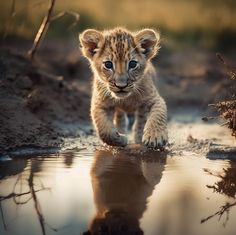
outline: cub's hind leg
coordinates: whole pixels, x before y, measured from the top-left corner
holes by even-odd
[[[114,123],[117,128],[119,133],[125,134],[127,133],[128,125],[128,118],[126,113],[120,110],[116,110],[114,114],[114,120],[113,118]]]
[[[132,128],[133,131],[134,141],[136,144],[141,143],[142,143],[143,132],[147,117],[147,112],[146,108],[142,106],[135,112],[135,121]]]

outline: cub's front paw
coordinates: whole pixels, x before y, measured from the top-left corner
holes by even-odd
[[[109,134],[104,135],[100,135],[100,137],[102,140],[104,142],[109,145],[114,146],[118,146],[125,147],[127,145],[128,141],[127,137],[125,135],[121,134],[116,130],[111,131]]]
[[[165,145],[167,144],[168,139],[167,130],[158,131],[156,130],[152,130],[148,132],[144,132],[143,138],[142,136],[142,141],[147,147],[157,149],[163,150]]]

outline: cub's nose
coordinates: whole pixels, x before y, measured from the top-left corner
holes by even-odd
[[[120,74],[120,75],[116,77],[115,82],[115,86],[120,89],[123,89],[127,87],[128,85],[128,79],[126,75],[124,74]]]
[[[117,83],[119,84],[115,83],[115,86],[120,89],[123,89],[127,87],[128,85],[129,84],[121,83]]]

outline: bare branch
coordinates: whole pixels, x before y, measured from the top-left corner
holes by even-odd
[[[30,59],[33,60],[36,52],[46,33],[51,22],[56,20],[66,15],[69,15],[74,17],[74,20],[70,27],[67,29],[70,29],[75,26],[78,22],[80,17],[79,14],[73,11],[65,11],[61,12],[56,15],[52,17],[52,15],[55,3],[56,0],[51,0],[50,3],[47,14],[44,18],[38,31],[35,37],[34,42],[32,48],[29,50],[28,54]]]
[[[44,18],[38,31],[34,40],[33,46],[32,47],[28,53],[29,56],[32,61],[33,59],[38,47],[39,47],[40,43],[42,40],[49,26],[51,16],[54,8],[55,2],[55,0],[51,0],[48,10],[48,12],[46,16]]]
[[[12,17],[15,13],[15,0],[12,0],[11,11],[11,15]]]
[[[202,121],[208,122],[206,121],[214,120],[220,117],[218,116],[216,117],[202,117]]]
[[[2,220],[2,221],[5,231],[7,230],[7,224],[6,224],[4,215],[2,205],[0,200],[0,209]]]
[[[224,227],[226,225],[228,220],[229,220],[229,214],[230,208],[231,208],[236,205],[236,202],[232,203],[231,204],[227,202],[225,205],[220,208],[220,210],[209,216],[201,220],[201,223],[204,223],[210,219],[216,216],[219,216],[218,220],[219,218],[219,221],[226,212],[226,218],[224,222],[223,223]]]
[[[236,80],[236,73],[235,69],[227,64],[220,53],[216,53],[216,56],[219,60],[225,67],[227,69],[230,76],[230,79],[235,80]]]
[[[0,202],[4,200],[10,199],[14,197],[21,197],[21,196],[30,194],[30,191],[22,193],[17,194],[19,193],[14,193],[14,192],[9,194],[5,196],[0,196]]]
[[[44,235],[46,234],[44,218],[42,213],[41,211],[41,207],[38,201],[37,194],[36,196],[36,191],[34,187],[34,173],[32,169],[32,166],[31,168],[30,175],[28,180],[28,184],[30,189],[30,193],[31,192],[34,203],[34,208],[35,206],[36,213],[38,217],[39,222],[41,227],[42,233]]]
[[[22,201],[17,201],[15,197],[13,197],[14,203],[17,205],[23,205],[28,203],[32,198],[32,196],[27,199],[28,200]]]
[[[74,17],[74,21],[68,29],[70,29],[76,25],[77,24],[78,24],[80,16],[77,12],[71,11],[65,11],[61,12],[54,16],[50,19],[51,22],[56,20],[66,15],[69,15]]]
[[[219,114],[219,117],[223,118],[226,121],[220,126],[227,126],[231,131],[231,135],[235,137],[236,137],[236,95],[235,90],[236,83],[235,85],[236,79],[236,69],[227,64],[221,55],[222,54],[217,53],[216,56],[219,60],[224,66],[227,70],[229,77],[229,78],[233,84],[228,89],[227,96],[231,96],[228,99],[225,94],[225,98],[223,101],[219,101],[215,104],[210,104],[207,106],[212,106],[216,109]],[[210,117],[203,117],[202,120],[206,121],[210,120]]]
[[[32,192],[28,191],[27,192],[21,193],[16,193],[14,192],[9,194],[5,196],[0,196],[0,202],[4,200],[11,199],[11,198],[15,198],[23,196],[28,195]],[[44,189],[35,190],[35,192],[39,192],[45,190],[50,190],[50,188],[42,188]],[[19,204],[25,204],[23,203],[16,203]]]
[[[50,21],[52,21],[57,20],[57,19],[62,17],[66,15],[70,15],[74,17],[76,21],[78,21],[80,16],[79,15],[79,14],[73,11],[65,11],[61,12],[52,17],[51,17]]]

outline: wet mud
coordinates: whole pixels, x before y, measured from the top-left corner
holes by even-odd
[[[234,219],[236,215],[236,188],[235,161],[225,160],[210,160],[201,155],[195,155],[184,152],[180,155],[172,156],[169,152],[147,151],[137,153],[138,146],[131,146],[127,149],[112,149],[104,148],[91,151],[85,150],[73,150],[62,153],[32,158],[17,157],[12,161],[5,161],[0,163],[0,206],[1,214],[0,233],[4,235],[9,234],[19,235],[72,234],[133,234],[160,235],[164,233],[168,235],[188,234],[221,234],[232,235],[236,232]]]
[[[91,87],[91,73],[87,61],[82,58],[78,49],[60,51],[54,49],[60,46],[53,45],[54,51],[44,48],[36,61],[31,63],[19,49],[16,53],[13,48],[17,45],[1,45],[0,50],[0,121],[0,150],[1,156],[10,155],[18,155],[17,150],[31,153],[34,148],[36,153],[43,154],[48,149],[50,154],[52,149],[59,150],[78,148],[93,148],[101,144],[95,136],[91,123],[89,114]],[[196,119],[199,123],[201,117],[214,114],[214,110],[210,109],[207,105],[218,99],[223,86],[225,90],[229,85],[224,77],[225,73],[224,68],[219,65],[214,53],[201,49],[197,50],[193,49],[171,52],[164,47],[154,61],[158,74],[158,89],[167,102],[170,125],[170,132],[174,130],[178,136],[186,125],[186,132],[191,127],[191,121],[194,127]],[[221,131],[226,133],[225,129],[216,125],[215,127],[218,131],[215,136],[207,137],[208,133],[203,133],[196,137],[194,132],[189,138],[185,136],[179,137],[184,141],[188,138],[184,146],[180,143],[179,149],[187,149],[189,144],[194,149],[211,143],[216,144],[221,144],[219,138],[223,141],[224,135],[220,136]],[[218,142],[205,140],[211,138],[218,138]],[[233,52],[226,57],[233,61]],[[203,125],[206,129],[202,132],[208,132],[208,126]],[[213,128],[209,124],[209,132]]]
[[[1,48],[0,53],[0,206],[0,234],[26,235],[77,234],[85,235],[98,234],[192,235],[199,234],[232,235],[236,233],[235,223],[236,209],[236,149],[236,141],[228,129],[215,122],[203,122],[202,117],[215,114],[206,105],[217,99],[220,89],[229,85],[222,78],[224,73],[213,58],[215,56],[210,52],[193,50],[173,53],[164,50],[154,62],[158,69],[159,79],[159,91],[166,98],[168,109],[169,144],[163,152],[151,150],[132,143],[132,133],[129,131],[129,145],[124,148],[112,147],[102,144],[95,134],[89,118],[90,88],[90,72],[86,61],[82,59],[79,52],[71,53],[65,58],[56,57],[54,52],[43,53],[40,60],[33,63],[23,56]]]

